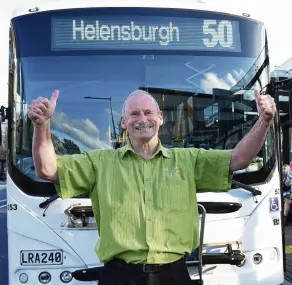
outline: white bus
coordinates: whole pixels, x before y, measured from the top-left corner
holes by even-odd
[[[103,267],[94,250],[98,237],[98,226],[92,214],[91,201],[86,197],[62,200],[57,196],[54,185],[36,178],[32,156],[33,125],[27,115],[28,105],[38,96],[49,97],[55,89],[61,90],[56,110],[51,122],[52,136],[56,154],[69,155],[95,149],[117,148],[125,144],[127,134],[120,129],[120,119],[123,102],[128,94],[136,89],[146,90],[156,98],[164,115],[164,121],[159,134],[162,144],[167,147],[232,149],[251,128],[258,117],[253,90],[258,87],[264,94],[270,81],[267,34],[263,23],[251,17],[246,11],[228,10],[220,6],[208,5],[199,1],[90,1],[78,1],[46,3],[17,10],[13,14],[10,27],[9,106],[7,110],[2,107],[2,121],[8,120],[9,129],[7,167],[7,216],[9,263],[9,285],[28,284],[96,284]],[[278,285],[284,282],[284,265],[280,160],[279,145],[279,126],[277,118],[267,136],[264,146],[247,169],[234,173],[232,188],[229,192],[197,192],[201,215],[201,247],[185,258],[194,284],[215,285],[221,284],[244,285]]]

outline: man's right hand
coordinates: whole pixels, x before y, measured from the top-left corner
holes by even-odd
[[[52,95],[49,101],[47,98],[39,97],[35,100],[33,100],[32,104],[29,105],[28,116],[34,123],[40,125],[44,124],[47,120],[49,120],[54,113],[54,112],[56,105],[57,100],[59,95],[59,91],[55,90],[52,94]]]

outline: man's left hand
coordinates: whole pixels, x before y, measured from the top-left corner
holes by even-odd
[[[271,123],[276,113],[276,105],[273,98],[269,95],[260,95],[259,91],[258,92],[256,89],[254,93],[258,111],[263,120],[268,123]]]

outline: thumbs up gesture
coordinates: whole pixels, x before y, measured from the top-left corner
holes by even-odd
[[[265,122],[270,123],[272,122],[276,113],[276,106],[273,98],[269,95],[260,95],[259,91],[255,90],[254,94],[257,106],[257,109],[260,115]]]
[[[56,105],[57,100],[59,95],[59,91],[55,90],[52,94],[51,98],[49,99],[41,97],[39,97],[35,100],[33,100],[32,104],[29,105],[28,113],[28,117],[35,123],[39,125],[43,124],[48,120],[49,120],[54,113]]]

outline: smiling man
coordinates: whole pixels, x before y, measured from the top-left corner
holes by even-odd
[[[55,183],[57,191],[61,198],[65,199],[85,194],[90,197],[100,237],[96,247],[96,254],[106,266],[98,285],[185,285],[192,284],[184,260],[185,253],[191,253],[199,244],[198,210],[196,196],[196,189],[208,191],[226,191],[230,189],[232,172],[247,167],[261,148],[276,111],[274,100],[268,95],[262,96],[256,91],[255,95],[260,115],[252,129],[233,150],[207,150],[192,148],[183,149],[179,148],[167,149],[163,147],[158,137],[158,133],[163,117],[158,104],[149,93],[139,90],[131,93],[124,103],[121,121],[122,127],[128,131],[129,139],[126,146],[116,150],[96,150],[74,155],[56,156],[51,139],[50,118],[54,112],[59,92],[55,91],[50,99],[38,98],[29,106],[29,116],[35,126],[33,142],[33,155],[37,176]]]
[[[123,129],[127,129],[130,137],[130,143],[135,152],[145,158],[150,158],[154,153],[157,149],[159,140],[158,139],[158,133],[159,127],[163,121],[163,115],[159,108],[159,106],[154,98],[148,93],[144,91],[138,90],[132,93],[125,101],[123,108],[123,115],[121,121]]]

